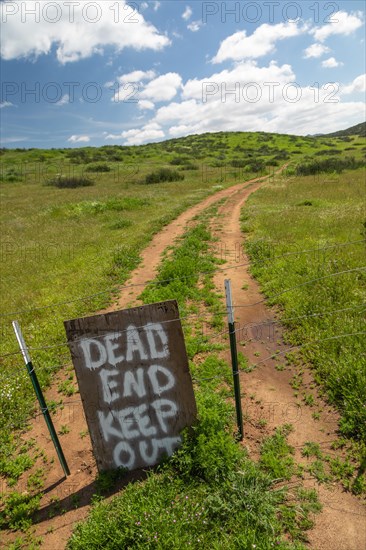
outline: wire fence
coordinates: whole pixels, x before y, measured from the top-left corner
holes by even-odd
[[[216,273],[225,272],[243,267],[247,267],[254,262],[245,262],[214,269],[209,271],[199,271],[192,275],[183,276],[170,278],[162,280],[148,280],[141,283],[127,284],[121,286],[109,288],[96,293],[74,298],[69,300],[41,306],[37,306],[27,309],[16,310],[0,314],[0,318],[3,318],[16,315],[24,315],[48,309],[61,307],[78,302],[87,301],[105,295],[110,295],[114,293],[135,288],[144,288],[150,285],[156,286],[165,285],[175,281],[186,281],[197,276],[212,275]],[[296,255],[313,253],[317,253],[335,248],[356,245],[366,244],[365,238],[361,240],[342,242],[320,247],[289,252],[279,255],[271,255],[260,261],[256,260],[256,265],[261,263],[265,264],[267,262],[282,259]],[[363,265],[360,269],[366,269]]]
[[[93,294],[73,298],[69,300],[25,309],[19,309],[1,314],[2,326],[10,325],[10,317],[20,316],[26,326],[29,322],[30,336],[34,318],[45,312],[45,328],[50,324],[50,311],[55,314],[54,321],[59,327],[65,315],[65,306],[73,306],[77,303],[85,303],[101,296],[109,296],[121,291],[137,288],[156,287],[163,286],[176,281],[185,281],[199,277],[210,276],[220,273],[226,274],[235,269],[247,267],[254,261],[235,262],[237,263],[206,271],[199,271],[193,274],[161,280],[150,280],[135,284],[126,284],[118,288],[109,288]],[[366,303],[349,306],[306,313],[302,315],[290,315],[280,320],[275,318],[255,323],[248,323],[242,326],[235,325],[235,336],[238,342],[245,337],[245,341],[258,340],[265,338],[267,342],[275,339],[275,326],[290,325],[300,320],[320,318],[326,316],[334,316],[340,319],[342,315],[351,315],[358,319],[366,312]],[[179,322],[189,326],[194,324],[194,341],[198,351],[206,345],[219,344],[228,344],[228,329],[218,332],[212,328],[212,317],[227,317],[227,309],[221,306],[207,308],[205,312],[191,313],[173,319],[161,321],[161,325]],[[42,344],[37,337],[36,342],[30,337],[28,350],[37,357],[35,361],[36,371],[52,374],[71,365],[71,359],[67,341]],[[248,303],[235,303],[234,309],[250,308],[274,300],[283,295],[304,287],[336,277],[355,276],[366,271],[366,266],[362,265],[325,274],[303,280],[280,292]],[[285,348],[271,353],[254,364],[250,366],[250,371],[289,353],[296,353],[309,347],[332,341],[349,339],[356,337],[364,337],[365,331],[345,332],[307,342],[300,345],[285,345]],[[255,265],[266,265],[267,261],[272,261],[295,257],[300,255],[316,253],[320,256],[323,252],[341,248],[365,245],[365,239],[341,242],[319,247],[293,251],[280,254],[273,254],[273,250],[265,250],[265,258],[255,261]],[[200,385],[215,380],[221,383],[226,382],[230,383],[232,375],[238,375],[239,370],[232,372],[229,367],[223,367],[223,372],[213,376],[193,376],[193,383]],[[80,397],[60,403],[52,403],[52,410],[54,414],[67,408],[70,416],[73,407],[80,408],[81,402]],[[126,344],[136,331],[144,329],[144,325],[116,331],[109,331],[108,336],[115,334],[115,337],[126,336]],[[12,361],[11,376],[16,377],[21,372],[26,376],[23,364]],[[14,349],[1,355],[0,360],[5,361],[21,355],[21,350]],[[33,420],[41,416],[44,411],[35,409]],[[93,336],[93,341],[106,337],[105,333]],[[56,352],[57,359],[44,352]],[[83,338],[76,338],[73,343],[83,342]],[[94,306],[91,302],[91,314]],[[9,428],[13,427],[10,420]],[[52,363],[47,361],[52,357]],[[25,422],[30,419],[27,415]],[[229,255],[226,248],[225,255]],[[47,332],[43,335],[47,338]]]
[[[254,302],[243,304],[235,304],[235,308],[250,308],[269,301],[270,302],[281,296],[299,288],[310,285],[317,282],[323,281],[330,278],[353,273],[358,273],[366,271],[366,266],[360,266],[355,268],[346,270],[339,271],[304,281],[271,296],[268,296]],[[67,345],[67,342],[43,346],[30,346],[29,349],[35,351],[58,348]],[[229,266],[225,269],[219,269],[209,272],[204,272],[202,273],[211,275],[215,272],[227,272],[225,270],[244,266],[241,264],[237,266]],[[0,360],[9,357],[20,354],[20,350],[14,350],[1,355]],[[192,314],[181,317],[183,321],[200,317],[203,318],[202,314]],[[217,310],[219,311],[207,312],[206,317],[211,316],[213,312],[216,315],[225,315],[227,310]],[[186,280],[188,277],[176,277],[178,278],[169,279],[165,281],[161,281],[153,284],[163,284],[168,281],[182,280]],[[23,312],[29,313],[33,311],[39,311],[40,307],[33,310],[23,310]],[[177,319],[166,321],[161,322],[163,323],[169,323],[177,321]],[[66,303],[69,304],[74,302],[77,300],[72,300]],[[8,313],[3,315],[9,316],[12,314]],[[135,327],[136,330],[143,327]],[[54,306],[44,306],[50,308]],[[142,283],[136,286],[144,285]],[[89,297],[84,297],[83,299],[87,299]],[[122,288],[130,288],[129,286]],[[151,285],[151,282],[146,283]],[[124,331],[119,332],[123,333]],[[104,337],[105,335],[100,336]]]
[[[352,333],[345,333],[315,340],[297,345],[288,345],[285,349],[276,351],[261,359],[254,364],[250,366],[250,372],[269,361],[274,361],[281,356],[286,356],[286,354],[300,351],[307,347],[311,347],[325,342],[358,336],[366,336],[366,330]],[[222,373],[212,376],[207,377],[201,376],[192,376],[192,381],[196,384],[217,380],[221,383],[225,382],[228,383],[232,375],[240,374],[242,370],[236,371],[232,371],[228,365],[223,367]],[[64,411],[66,407],[66,413],[69,417],[69,421],[71,421],[73,407],[80,407],[82,403],[80,398],[63,401],[63,399],[58,403],[53,402],[48,408],[54,413],[58,410]],[[33,420],[42,415],[43,411],[39,409],[31,417],[27,416],[27,420]],[[286,402],[285,405],[293,405],[297,408],[300,406],[296,400],[292,402]],[[54,370],[58,370],[62,367],[70,366],[70,362],[63,365],[58,365]],[[266,405],[279,405],[278,401],[269,401]],[[134,422],[134,419],[124,419],[123,422]],[[11,428],[15,425],[11,421],[6,427]],[[43,368],[36,368],[37,372]],[[251,407],[250,402],[247,407]],[[260,405],[263,407],[263,403]]]
[[[297,316],[280,319],[273,319],[256,323],[249,323],[241,326],[236,323],[235,333],[239,342],[241,336],[250,336],[250,339],[258,340],[263,338],[263,329],[267,331],[267,340],[274,340],[274,336],[270,329],[278,324],[280,326],[293,321],[333,315],[346,312],[353,312],[366,313],[366,303],[352,307],[329,310]],[[194,314],[160,322],[161,325],[194,319],[202,322],[201,332],[196,333],[195,343],[200,344],[204,344],[210,342],[216,342],[218,339],[227,340],[228,334],[227,329],[221,332],[212,334],[212,330],[211,323],[207,322],[207,318],[213,314],[208,313],[205,317],[200,314]],[[46,346],[34,347],[28,347],[28,351],[35,352],[45,350],[57,349],[68,346],[69,342],[66,341],[58,344]],[[108,332],[109,337],[114,334],[116,338],[124,334],[127,336],[126,343],[131,342],[128,338],[129,333],[145,328],[145,324],[140,326],[134,326],[133,329],[127,329],[116,332]],[[41,369],[52,371],[70,365],[68,363],[58,365],[38,367]],[[21,349],[1,356],[0,359],[5,359],[13,356],[22,354]],[[227,316],[227,310],[215,311],[215,315]],[[93,336],[93,340],[98,340],[106,337],[106,333]],[[70,357],[69,353],[58,355],[59,359]],[[83,342],[83,338],[76,338],[73,343]],[[207,329],[206,335],[204,332],[203,323],[206,323]],[[246,305],[239,305],[234,307],[245,307]],[[201,338],[196,337],[201,334]]]

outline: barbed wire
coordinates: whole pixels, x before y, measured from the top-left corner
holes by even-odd
[[[270,301],[286,293],[301,287],[306,286],[309,284],[339,275],[360,271],[366,270],[366,266],[361,266],[363,267],[359,267],[351,269],[333,273],[321,277],[313,278],[315,279],[310,279],[302,283],[300,283],[282,291],[270,297],[266,297],[256,302],[249,304],[244,304],[234,307],[238,307],[242,308],[247,307],[251,307],[265,302]]]
[[[285,354],[295,350],[300,350],[305,347],[327,341],[335,340],[343,338],[364,335],[366,335],[366,330],[354,333],[346,333],[325,338],[315,340],[302,344],[291,346],[284,350],[275,352],[259,361],[250,367],[252,370],[267,361],[281,355],[285,355]],[[222,375],[217,375],[210,377],[192,377],[192,381],[196,383],[218,379],[219,380],[227,382]],[[81,398],[79,399],[57,404],[51,406],[51,410],[57,408],[61,408],[68,404],[77,403],[75,404],[82,405]],[[42,414],[44,414],[40,411],[29,418],[29,416],[24,420],[25,424],[30,419],[34,419]],[[240,374],[244,371],[230,371],[230,368],[228,364],[228,374],[230,372],[234,375]],[[15,426],[14,424],[9,424],[8,427]]]
[[[362,332],[350,333],[345,333],[325,338],[314,340],[302,344],[291,346],[284,350],[278,351],[262,359],[250,367],[252,369],[256,368],[261,364],[277,356],[284,355],[289,352],[296,350],[299,350],[305,347],[327,341],[340,339],[342,338],[362,335],[366,335],[366,331],[360,331]],[[223,381],[227,381],[223,377],[223,375],[217,375],[210,377],[196,377],[192,376],[192,381],[196,383],[203,381],[208,381],[218,379]],[[72,400],[54,405],[50,406],[51,410],[55,408],[61,408],[67,405],[71,404],[75,404],[82,405],[81,398],[76,400]],[[227,367],[228,375],[231,371],[234,376],[235,375],[240,374],[244,371],[234,371],[230,370],[229,364]],[[38,412],[38,413],[31,417],[31,419],[41,415],[42,411]]]
[[[235,330],[235,332],[240,332],[246,327],[252,327],[279,324],[292,320],[315,317],[334,313],[355,310],[364,308],[365,304],[351,308],[345,308],[323,312],[294,317],[292,318],[266,321],[259,323],[245,325]],[[234,309],[254,306],[290,291],[306,284],[326,278],[352,272],[366,269],[364,267],[335,273],[319,278],[310,280],[285,290],[271,298],[265,298],[257,302],[249,304],[243,304],[235,305]],[[205,315],[199,314],[193,314],[168,320],[163,320],[158,323],[164,325],[169,323],[183,321],[194,318],[198,320],[202,320],[213,315],[227,315],[227,309],[222,310],[213,310]],[[81,337],[74,340],[46,346],[34,347],[28,347],[28,351],[40,351],[54,349],[66,346],[72,343],[77,343],[83,341],[85,337]],[[140,326],[134,326],[133,329],[126,329],[114,332],[119,336],[132,330],[137,330],[145,328],[145,324]],[[17,350],[0,356],[0,360],[12,356],[22,354],[21,350]],[[94,341],[104,338],[106,334],[92,336]],[[112,331],[107,334],[113,334]],[[67,357],[67,354],[62,355]],[[218,337],[219,335],[213,336]]]
[[[366,311],[366,304],[356,306],[352,307],[333,310],[328,310],[321,312],[286,318],[273,320],[270,319],[262,322],[256,323],[249,323],[238,328],[233,332],[241,332],[245,328],[253,328],[257,327],[270,326],[278,324],[283,324],[290,321],[329,315],[335,313],[339,313],[347,311],[355,311],[359,309]],[[236,307],[241,307],[240,305],[238,306],[234,306],[234,311]]]
[[[250,369],[253,370],[260,365],[265,362],[278,356],[287,354],[287,353],[295,350],[299,350],[305,347],[315,344],[327,341],[339,339],[346,337],[356,336],[361,335],[366,335],[366,331],[360,331],[362,332],[351,333],[347,333],[343,334],[311,341],[302,344],[290,346],[284,350],[279,351],[275,352],[259,361],[253,365],[250,366]],[[192,378],[193,381],[207,380],[222,379],[222,376],[217,375],[207,378]],[[246,371],[233,371],[233,375],[237,375]]]
[[[203,271],[190,275],[170,278],[162,280],[154,280],[120,286],[111,288],[92,294],[57,303],[26,309],[13,311],[0,314],[0,318],[8,317],[14,315],[21,315],[37,311],[59,307],[66,305],[99,297],[105,294],[112,294],[116,292],[120,292],[126,289],[148,286],[152,285],[157,286],[180,280],[185,280],[203,275],[209,275],[251,265],[253,262],[247,262],[228,266],[224,268],[218,268],[208,271]],[[271,260],[281,259],[289,256],[303,254],[341,247],[364,243],[365,245],[365,239],[343,242],[319,248],[320,247],[293,252],[289,252],[281,255],[273,256],[272,255]],[[256,264],[268,261],[270,258],[260,261],[262,262],[255,261]]]

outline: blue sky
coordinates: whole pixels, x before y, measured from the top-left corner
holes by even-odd
[[[167,0],[135,2],[119,0],[40,1],[8,1],[0,2],[2,25],[1,42],[1,143],[3,147],[60,147],[97,146],[109,144],[132,145],[198,133],[221,131],[267,131],[302,135],[335,131],[365,120],[365,5],[363,1],[318,2],[314,1],[221,2]]]

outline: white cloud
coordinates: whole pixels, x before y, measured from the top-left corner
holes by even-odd
[[[148,100],[145,100],[143,99],[138,101],[138,108],[141,110],[153,110],[155,107],[154,103]]]
[[[184,125],[175,126],[171,126],[173,127],[169,128],[169,134],[173,137],[178,137],[183,136],[189,133],[190,129],[189,126],[182,124]]]
[[[121,134],[113,135],[115,134],[108,134],[104,139],[113,140],[119,140],[124,139],[126,145],[139,145],[145,142],[149,142],[157,139],[161,139],[165,137],[165,135],[160,126],[155,122],[150,122],[144,126],[140,129],[132,129],[125,131],[121,132]]]
[[[145,49],[160,50],[169,45],[171,41],[162,34],[133,7],[128,5],[125,0],[121,0],[117,3],[112,0],[103,0],[103,2],[69,2],[54,2],[46,3],[25,0],[21,2],[0,2],[0,16],[3,22],[0,43],[1,56],[7,60],[22,58],[32,58],[51,53],[52,47],[56,45],[56,55],[60,63],[74,62],[103,52],[103,47],[112,46],[117,52],[129,47],[139,51]],[[32,10],[36,12],[36,16],[29,14]]]
[[[330,51],[330,49],[326,46],[322,44],[316,43],[314,43],[304,50],[304,58],[318,58],[322,56],[323,54],[331,52]]]
[[[350,94],[356,92],[365,93],[366,91],[366,74],[362,74],[355,78],[349,85],[343,86],[341,90],[342,94]]]
[[[140,95],[141,98],[156,102],[163,101],[170,101],[177,93],[178,89],[180,89],[182,85],[182,80],[180,75],[176,73],[171,72],[160,76],[155,79],[148,82],[143,90]]]
[[[70,102],[70,98],[68,94],[64,94],[61,99],[54,105],[58,106],[62,106],[69,103]]]
[[[135,83],[144,81],[145,80],[149,80],[153,79],[156,75],[155,71],[153,70],[146,71],[136,70],[118,77],[118,81],[122,84],[131,82]]]
[[[173,137],[197,133],[225,131],[264,131],[281,133],[286,132],[301,135],[331,132],[342,126],[355,124],[359,119],[359,113],[364,111],[365,105],[361,102],[346,102],[342,99],[337,82],[332,88],[324,86],[317,90],[310,86],[303,87],[296,83],[296,77],[290,65],[285,64],[280,66],[273,62],[260,68],[253,60],[235,64],[232,69],[213,74],[203,79],[191,79],[183,85],[182,101],[174,101],[158,109],[150,122],[156,123],[169,135]],[[207,90],[207,85],[211,86],[209,95],[203,99],[202,89]],[[362,88],[358,79],[352,86]]]
[[[187,81],[183,87],[182,97],[185,99],[195,99],[201,101],[205,94],[207,101],[221,99],[221,95],[228,97],[234,97],[230,94],[230,90],[238,89],[241,96],[246,83],[254,83],[265,88],[270,88],[263,83],[272,83],[285,84],[295,80],[295,75],[290,65],[286,64],[279,66],[274,62],[270,62],[268,66],[259,67],[255,61],[246,61],[236,64],[231,70],[223,70],[208,77],[203,79],[191,79]],[[218,89],[218,92],[212,93]]]
[[[8,101],[2,101],[4,102],[0,102],[0,109],[6,108],[14,106],[14,104]]]
[[[334,57],[330,57],[322,62],[322,67],[327,68],[335,68],[343,65],[343,63],[336,60]]]
[[[161,6],[161,2],[157,1],[155,1],[154,4],[153,9],[154,11],[158,11],[158,10]]]
[[[186,6],[185,10],[182,15],[182,18],[186,21],[188,21],[191,17],[193,12],[190,6]]]
[[[147,2],[142,2],[139,7],[142,11],[145,11],[149,6]]]
[[[153,78],[156,75],[154,71],[136,71],[119,77],[120,86],[112,98],[111,102],[134,102],[139,104],[139,108],[148,109],[154,108],[153,102],[169,101],[175,97],[178,91],[182,86],[182,80],[179,74],[170,72],[160,76]],[[142,80],[150,80],[145,84]]]
[[[252,35],[247,36],[246,31],[239,31],[228,37],[221,42],[219,49],[216,55],[213,59],[213,63],[219,63],[228,60],[233,60],[237,61],[245,59],[256,58],[275,52],[275,45],[278,40],[282,40],[286,38],[297,36],[306,30],[306,26],[301,28],[296,24],[287,22],[288,23],[280,23],[275,25],[263,24],[256,28]]]
[[[143,81],[153,79],[156,75],[154,70],[145,71],[137,70],[117,77],[117,82],[107,82],[106,85],[109,89],[116,90],[114,95],[111,100],[113,103],[126,102],[137,102],[139,98],[139,94],[143,86]]]
[[[199,31],[202,26],[203,26],[203,22],[200,20],[195,20],[197,21],[192,21],[191,23],[187,25],[188,30],[192,31],[190,32],[195,32]]]
[[[81,143],[86,142],[84,143],[90,142],[90,137],[85,135],[73,135],[66,141],[74,143]]]
[[[28,138],[26,137],[9,137],[7,138],[1,138],[0,142],[1,144],[16,143],[21,142],[28,141]]]
[[[339,11],[332,15],[332,22],[329,23],[321,27],[317,27],[310,32],[314,35],[315,39],[322,42],[332,35],[349,35],[359,28],[363,25],[362,13],[358,12],[351,14],[343,11]]]

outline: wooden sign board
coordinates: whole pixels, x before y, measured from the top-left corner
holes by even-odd
[[[190,426],[196,418],[196,406],[177,302],[169,301],[68,321],[64,323],[99,472],[122,466],[130,470],[157,464],[164,454],[170,456],[181,443],[180,433],[184,427]]]

